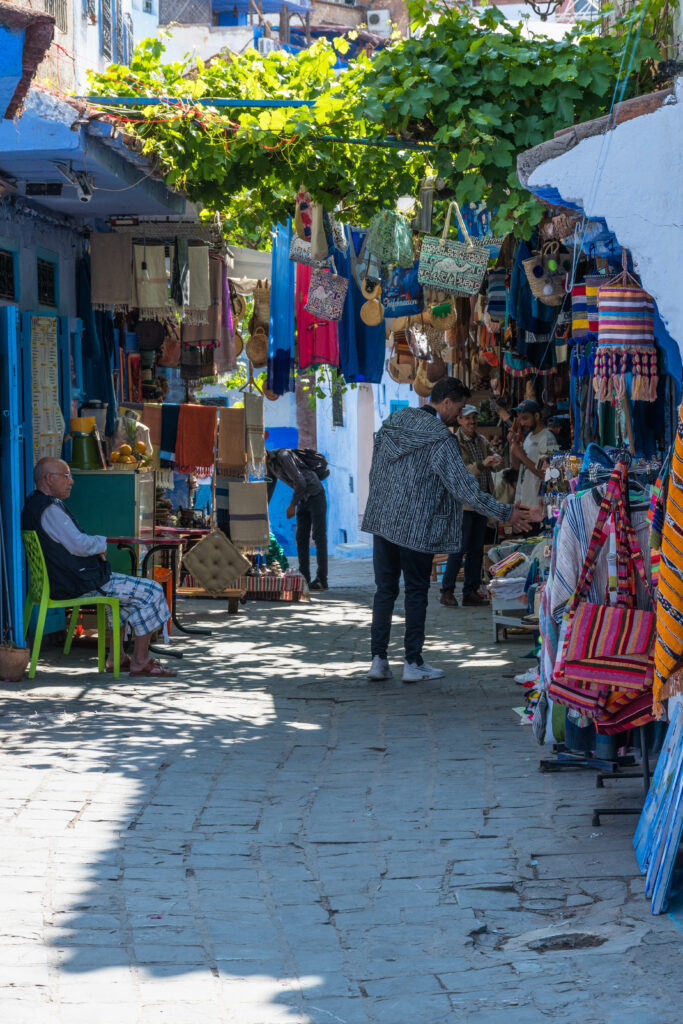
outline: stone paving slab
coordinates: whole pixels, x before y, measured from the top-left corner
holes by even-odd
[[[547,1020],[578,1024],[672,1024],[680,1019],[676,979],[683,964],[681,935],[670,916],[651,917],[632,850],[633,818],[606,818],[598,829],[590,825],[592,806],[632,805],[641,799],[638,780],[614,780],[601,792],[592,773],[540,774],[534,737],[511,710],[522,698],[511,676],[527,667],[528,637],[493,645],[488,610],[441,608],[433,587],[427,657],[447,670],[445,680],[402,687],[399,640],[391,650],[396,679],[374,684],[366,681],[371,566],[344,562],[336,571],[340,586],[304,605],[251,604],[234,620],[212,602],[183,602],[180,614],[215,631],[210,639],[181,638],[186,654],[176,680],[116,680],[93,673],[94,648],[78,648],[66,659],[49,648],[35,680],[0,689],[0,1020],[5,1024],[458,1024],[535,1024]]]

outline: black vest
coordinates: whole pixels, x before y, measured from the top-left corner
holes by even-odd
[[[97,555],[81,557],[71,554],[65,546],[51,539],[43,529],[41,521],[43,512],[58,500],[40,491],[34,491],[25,502],[21,517],[21,529],[28,531],[35,531],[38,535],[45,561],[50,585],[50,597],[55,600],[64,600],[79,597],[103,586],[111,578],[111,566]],[[79,530],[83,532],[75,519],[67,509],[60,503],[61,507]]]

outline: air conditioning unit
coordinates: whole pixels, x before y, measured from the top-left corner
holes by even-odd
[[[265,55],[278,49],[278,44],[276,40],[264,36],[257,39],[257,49],[260,55]]]
[[[391,11],[384,9],[382,10],[369,10],[367,14],[367,20],[368,30],[376,35],[386,38],[390,37],[392,29],[391,20]]]

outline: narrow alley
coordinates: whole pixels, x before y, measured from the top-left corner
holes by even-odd
[[[591,826],[591,807],[640,802],[639,781],[621,780],[596,790],[594,773],[539,774],[539,748],[512,708],[522,702],[513,674],[525,670],[528,638],[492,644],[488,610],[442,608],[431,594],[428,658],[448,671],[445,680],[413,686],[365,681],[371,587],[364,585],[368,567],[346,566],[357,587],[332,590],[309,605],[250,604],[238,619],[228,619],[220,602],[193,602],[194,619],[213,628],[212,642],[189,642],[177,680],[97,680],[90,650],[71,658],[67,675],[53,653],[33,681],[4,685],[0,721],[3,836],[1,859],[2,946],[0,1014],[5,1024],[308,1024],[533,1024],[550,1018],[570,1024],[672,1024],[681,1017],[673,979],[683,965],[681,933],[674,916],[652,917],[632,850],[634,818],[605,818],[599,828]]]

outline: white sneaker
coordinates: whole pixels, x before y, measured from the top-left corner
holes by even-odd
[[[439,679],[444,677],[445,673],[441,670],[434,668],[425,662],[421,665],[405,661],[402,679],[403,683],[413,683],[433,679]]]
[[[515,682],[521,685],[535,681],[538,676],[539,672],[538,666],[534,666],[523,673],[514,676]]]
[[[367,675],[367,680],[377,681],[393,679],[393,674],[391,668],[387,659],[384,659],[379,656],[374,656],[372,662],[371,667]]]

